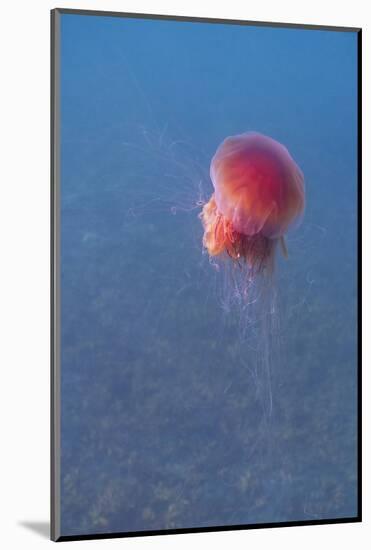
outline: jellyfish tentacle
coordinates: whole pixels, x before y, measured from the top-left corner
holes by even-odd
[[[288,251],[286,242],[284,236],[281,236],[279,240],[280,242],[281,250],[284,258],[287,259],[288,259]]]

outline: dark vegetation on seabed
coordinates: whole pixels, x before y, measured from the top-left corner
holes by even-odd
[[[62,227],[62,529],[64,535],[349,517],[356,514],[356,165],[356,37],[351,33],[308,32],[292,30],[144,22],[68,16],[62,20],[62,141],[61,199]],[[289,260],[278,260],[275,281],[279,335],[244,340],[237,308],[225,311],[220,291],[222,277],[201,252],[202,229],[197,210],[170,209],[197,202],[199,185],[209,193],[208,162],[223,137],[251,129],[262,131],[286,144],[306,176],[307,209],[302,225],[288,236]],[[272,412],[267,414],[266,375],[254,366],[267,347],[273,356],[270,363]],[[256,332],[254,318],[245,318],[245,334]],[[147,41],[137,41],[144,32]],[[257,305],[251,315],[260,315]]]

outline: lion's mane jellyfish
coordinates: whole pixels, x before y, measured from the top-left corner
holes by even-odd
[[[283,254],[287,257],[287,252],[284,237],[290,226],[301,217],[305,204],[304,181],[302,172],[292,158],[285,146],[267,136],[252,132],[226,138],[218,148],[211,162],[210,173],[214,191],[210,199],[204,206],[200,215],[204,228],[203,244],[210,256],[228,255],[231,260],[239,264],[244,263],[252,276],[260,273],[273,271],[275,252],[279,241]]]
[[[240,335],[247,367],[256,385],[257,396],[263,412],[262,421],[267,423],[271,417],[272,407],[272,376],[271,365],[274,356],[275,366],[279,361],[280,349],[278,305],[276,289],[272,282],[277,244],[280,243],[283,255],[287,258],[287,250],[284,238],[289,228],[301,218],[305,205],[304,176],[284,145],[269,137],[255,132],[250,132],[226,138],[218,148],[211,162],[210,175],[214,190],[208,202],[204,203],[200,217],[204,226],[203,244],[210,258],[223,258],[227,260],[224,264],[228,278],[223,289],[223,306],[228,312],[233,304],[238,306]]]

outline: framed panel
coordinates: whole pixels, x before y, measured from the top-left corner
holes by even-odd
[[[51,514],[53,541],[361,521],[361,368],[360,364],[361,226],[361,29],[57,9],[51,12],[52,73],[51,90],[52,333]]]

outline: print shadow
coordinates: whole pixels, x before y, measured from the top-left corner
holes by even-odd
[[[25,528],[31,530],[39,535],[43,538],[45,538],[49,539],[50,535],[50,523],[46,521],[20,521],[19,524],[20,525]]]

